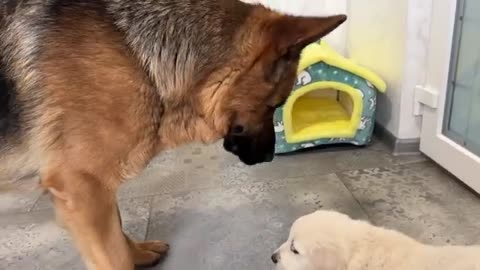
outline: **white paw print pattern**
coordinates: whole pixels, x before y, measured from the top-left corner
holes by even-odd
[[[304,148],[308,148],[315,147],[315,144],[311,143],[305,143],[300,145],[302,146],[300,147]]]
[[[375,109],[376,103],[376,99],[374,98],[370,98],[369,101],[370,105],[370,109],[371,111]]]
[[[329,138],[329,143],[338,143],[336,142],[341,143],[346,142],[349,140],[345,138],[331,138],[330,140]]]
[[[298,75],[297,80],[297,85],[306,85],[312,82],[312,77],[307,71],[303,71]]]
[[[357,129],[361,130],[365,130],[370,123],[371,119],[362,117],[361,122],[360,120],[359,128]]]
[[[281,121],[276,123],[275,123],[274,127],[274,131],[277,133],[283,132],[285,130],[284,125],[285,124]]]

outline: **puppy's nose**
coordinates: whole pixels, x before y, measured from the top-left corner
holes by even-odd
[[[279,255],[278,253],[274,253],[271,257],[272,262],[275,264],[277,264],[279,260]]]

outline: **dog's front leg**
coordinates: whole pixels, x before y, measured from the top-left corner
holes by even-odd
[[[125,234],[130,251],[132,255],[133,259],[135,265],[141,267],[151,267],[156,265],[166,256],[169,249],[169,244],[165,242],[161,241],[150,241],[142,242],[138,243],[132,240]],[[121,214],[117,205],[117,211],[120,222],[122,225]]]
[[[129,243],[122,230],[116,204],[116,188],[110,187],[95,177],[86,173],[68,171],[63,168],[58,170],[50,170],[43,178],[42,184],[52,193],[57,214],[62,220],[71,234],[89,270],[131,270],[135,268]]]
[[[137,243],[132,240],[127,236],[125,236],[128,242],[133,259],[136,266],[145,267],[151,267],[157,265],[166,255],[169,249],[169,245],[162,241],[150,241]]]

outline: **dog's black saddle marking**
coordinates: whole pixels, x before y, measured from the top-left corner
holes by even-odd
[[[6,130],[7,120],[7,119],[9,112],[9,92],[7,86],[6,80],[0,68],[0,134],[4,133],[2,131]]]
[[[9,83],[5,75],[2,70],[2,68],[0,65],[0,136],[5,136],[11,133],[18,125],[18,114],[13,111],[14,99],[14,90],[11,83]]]

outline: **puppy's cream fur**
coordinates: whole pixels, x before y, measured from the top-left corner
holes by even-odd
[[[319,211],[312,214],[299,218],[292,227],[289,238],[275,253],[278,270],[480,270],[480,246],[432,246],[423,244],[399,232],[374,226],[364,221],[354,220],[343,214],[330,211]]]

